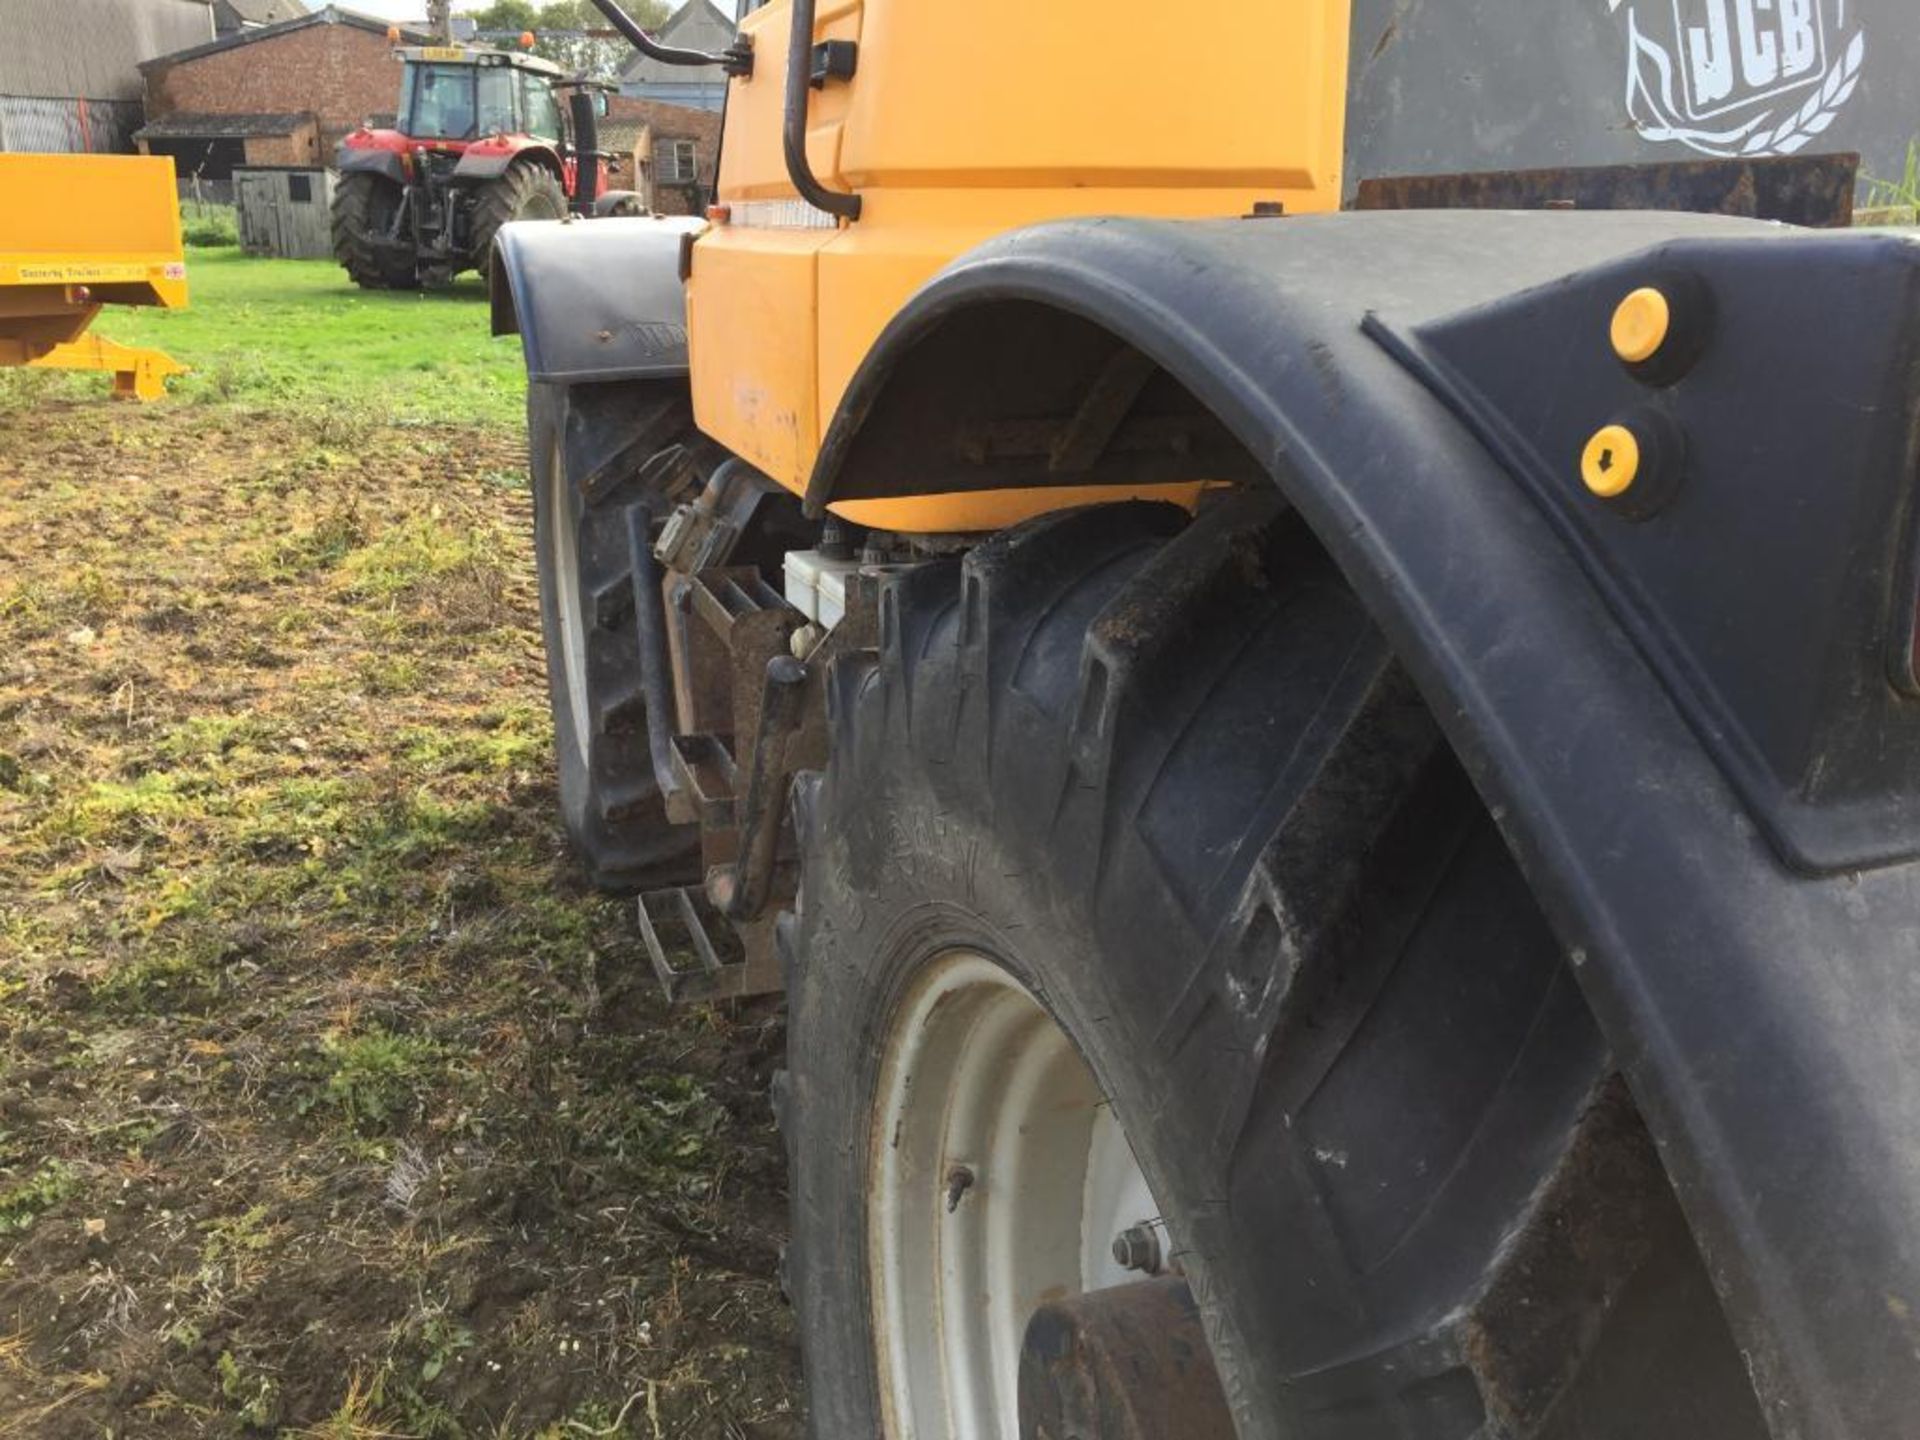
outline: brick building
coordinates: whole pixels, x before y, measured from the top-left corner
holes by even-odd
[[[144,63],[147,123],[137,136],[144,152],[173,155],[181,177],[225,182],[235,166],[309,166],[329,164],[339,138],[369,120],[390,125],[401,79],[385,23],[334,5],[290,20],[248,29]],[[625,161],[616,184],[641,191],[652,208],[666,213],[701,214],[714,184],[721,116],[715,111],[613,94],[602,126],[602,145]],[[407,44],[434,44],[430,35],[410,29],[402,35]]]
[[[140,68],[145,82],[147,123],[137,136],[143,152],[173,155],[181,175],[224,181],[235,165],[314,165],[327,163],[339,138],[369,120],[391,118],[401,79],[385,22],[331,5],[290,20],[236,31],[220,39],[145,62]],[[408,31],[402,36],[408,44],[433,43],[425,32]]]
[[[713,190],[718,155],[721,117],[717,111],[615,94],[609,98],[609,113],[601,122],[603,147],[624,159],[627,166],[615,180],[616,187],[639,190],[653,211],[670,214],[702,214]]]

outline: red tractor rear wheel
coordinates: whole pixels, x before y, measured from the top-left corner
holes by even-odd
[[[558,177],[547,167],[529,160],[516,163],[480,191],[473,207],[471,265],[484,278],[488,278],[494,240],[501,226],[512,221],[562,218],[567,212],[567,198]]]
[[[365,172],[343,174],[334,190],[331,211],[331,233],[334,256],[358,286],[370,289],[413,289],[419,285],[412,254],[376,243],[391,229],[403,197],[400,187],[382,175]]]

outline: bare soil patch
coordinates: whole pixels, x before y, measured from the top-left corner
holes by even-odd
[[[49,399],[0,412],[0,1438],[135,1435],[792,1437],[799,1434],[795,1337],[774,1277],[785,1226],[785,1173],[764,1093],[782,1038],[774,1007],[669,1011],[656,995],[625,906],[582,889],[557,825],[522,458],[510,430],[380,424],[343,411],[268,415],[177,403],[144,410]]]

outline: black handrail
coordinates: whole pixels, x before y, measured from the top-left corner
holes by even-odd
[[[784,101],[783,150],[788,177],[803,199],[822,211],[851,220],[858,220],[862,206],[859,195],[826,189],[812,171],[806,149],[808,109],[813,80],[812,65],[815,0],[792,0],[792,15]]]
[[[753,61],[750,39],[741,36],[724,52],[707,52],[660,45],[645,33],[639,24],[620,7],[616,0],[591,0],[595,7],[644,55],[661,63],[676,66],[720,66],[729,75],[746,77],[752,75]]]

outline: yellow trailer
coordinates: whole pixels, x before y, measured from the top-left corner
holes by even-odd
[[[132,347],[86,333],[104,304],[185,306],[187,286],[172,161],[158,156],[0,154],[0,364],[112,372],[116,397],[160,398],[166,378],[187,368],[157,350]]]

